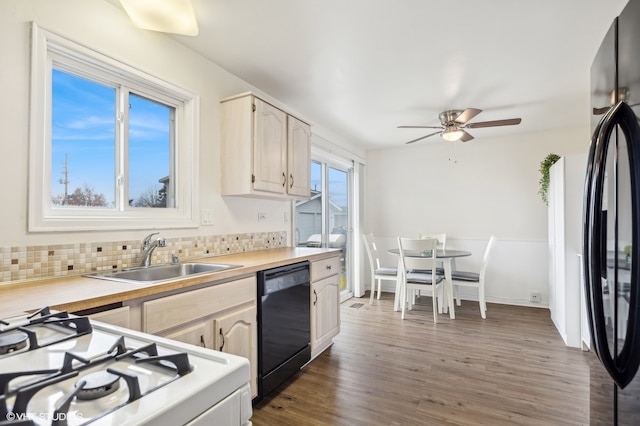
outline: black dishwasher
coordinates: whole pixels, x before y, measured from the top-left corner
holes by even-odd
[[[309,262],[307,261],[258,272],[258,401],[298,371],[310,360],[310,277]]]

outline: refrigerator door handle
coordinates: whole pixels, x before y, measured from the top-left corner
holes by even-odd
[[[607,112],[595,129],[590,149],[585,182],[583,221],[583,229],[584,233],[583,246],[585,285],[589,323],[594,349],[598,357],[614,381],[623,389],[633,379],[640,365],[640,328],[637,323],[640,312],[640,292],[638,292],[638,275],[637,271],[640,266],[640,224],[637,219],[640,214],[640,197],[638,193],[640,181],[640,128],[634,111],[625,102],[619,102]],[[632,221],[632,260],[630,293],[627,329],[623,346],[617,353],[612,355],[607,339],[604,307],[602,278],[607,267],[606,262],[602,264],[603,258],[602,254],[608,251],[602,236],[606,234],[606,224],[603,224],[603,195],[606,191],[605,184],[605,170],[608,150],[611,136],[617,125],[624,135],[627,144],[630,168]],[[617,290],[615,286],[609,292],[610,297],[617,297]],[[618,243],[616,234],[615,241],[616,248]]]

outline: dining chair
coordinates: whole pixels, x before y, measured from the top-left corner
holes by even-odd
[[[434,270],[436,263],[436,254],[437,242],[435,238],[415,239],[398,237],[398,244],[400,259],[401,270],[398,272],[401,276],[401,289],[402,313],[401,318],[405,320],[405,313],[407,306],[411,310],[415,301],[413,291],[431,290],[434,323],[438,323],[438,292],[441,291],[443,277],[439,275],[430,273],[415,271]],[[415,255],[417,252],[419,256]]]
[[[435,238],[437,241],[437,248],[444,250],[446,247],[446,242],[447,234],[445,233],[424,233],[426,234],[419,233],[417,237],[421,239],[424,238]]]
[[[461,303],[459,292],[459,287],[473,287],[478,289],[478,299],[480,308],[481,316],[484,320],[486,317],[485,284],[485,276],[490,254],[494,245],[496,240],[495,236],[492,235],[490,238],[485,250],[479,273],[467,271],[452,271],[452,284],[456,300],[456,304],[460,307]]]
[[[421,239],[428,238],[435,238],[437,241],[437,248],[442,250],[446,250],[446,243],[447,233],[424,233],[426,234],[419,233],[417,237]],[[444,269],[441,261],[437,261],[436,274],[444,276]],[[429,270],[425,272],[430,272]]]
[[[382,280],[396,281],[397,279],[398,267],[383,267],[381,264],[375,240],[374,234],[370,233],[368,234],[363,234],[362,237],[369,262],[371,274],[371,287],[370,304],[373,303],[376,283],[377,281],[378,292],[377,299],[380,299],[381,291],[381,284]]]

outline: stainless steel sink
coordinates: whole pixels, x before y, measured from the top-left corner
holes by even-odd
[[[148,284],[155,283],[207,273],[225,270],[240,267],[240,265],[223,264],[213,263],[182,263],[178,264],[171,264],[132,268],[115,272],[97,273],[84,276],[100,279],[141,284]]]

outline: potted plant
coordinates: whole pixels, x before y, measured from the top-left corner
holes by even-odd
[[[548,207],[548,192],[550,180],[549,169],[550,171],[551,166],[561,158],[559,155],[550,152],[540,164],[539,170],[541,174],[541,177],[539,183],[540,184],[539,193],[542,198],[542,200]]]

